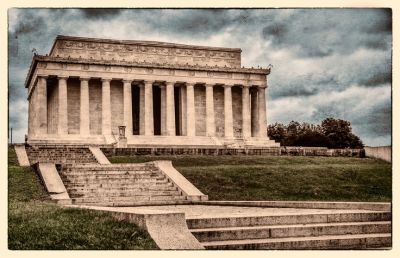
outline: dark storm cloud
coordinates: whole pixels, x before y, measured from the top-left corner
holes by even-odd
[[[31,32],[37,31],[38,28],[45,26],[45,23],[43,18],[41,17],[36,17],[31,14],[28,14],[24,19],[24,20],[19,23],[14,33],[15,37],[21,34],[33,33]]]
[[[367,86],[376,86],[384,84],[391,84],[392,80],[392,75],[391,71],[383,71],[385,72],[378,73],[374,73],[370,75],[370,77],[363,79],[360,80],[360,84]]]
[[[391,39],[391,15],[390,10],[360,9],[345,9],[341,10],[333,9],[304,9],[298,10],[292,15],[282,21],[275,21],[264,25],[262,32],[264,39],[271,40],[275,48],[298,47],[297,55],[304,57],[323,57],[339,53],[346,54],[350,53],[361,46],[373,49],[386,49],[390,47]]]
[[[232,13],[226,10],[218,9],[206,9],[201,11],[195,10],[152,10],[148,12],[142,9],[139,13],[140,17],[145,20],[147,25],[151,27],[156,27],[170,33],[178,34],[182,33],[190,35],[203,35],[201,36],[209,35],[220,32],[220,31],[234,23],[240,23],[247,22],[251,19],[246,11]]]
[[[84,9],[80,9],[84,16],[90,19],[105,19],[119,15],[121,13],[121,9],[114,9],[96,8],[86,8]]]
[[[286,84],[285,82],[280,83],[280,87],[277,87],[270,90],[270,96],[274,98],[288,97],[295,96],[293,97],[309,96],[317,94],[320,92],[339,88],[338,81],[337,77],[333,75],[323,74],[314,74],[310,73],[303,76],[295,76],[290,80],[288,80]]]

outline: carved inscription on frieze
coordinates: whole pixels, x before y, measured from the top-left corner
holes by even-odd
[[[202,67],[208,66],[209,67],[231,67],[240,68],[240,52],[230,52],[222,50],[192,49],[175,47],[153,46],[126,44],[96,42],[78,41],[74,40],[60,39],[57,43],[53,55],[64,57],[79,58],[80,55],[83,59],[108,60],[132,62],[143,62],[161,64],[196,65]]]

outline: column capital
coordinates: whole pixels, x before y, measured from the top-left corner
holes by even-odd
[[[205,86],[205,87],[209,87],[213,88],[215,84],[206,83]]]
[[[101,78],[101,81],[104,82],[109,82],[113,79],[111,78]]]
[[[266,89],[267,87],[267,85],[265,84],[263,85],[257,85],[257,88],[260,89]]]
[[[177,83],[175,82],[167,81],[166,80],[165,85],[173,85],[173,86]]]
[[[143,80],[143,84],[146,85],[152,85],[154,82],[155,81],[147,80]]]
[[[231,88],[234,86],[229,84],[224,84],[223,87],[226,88]]]
[[[193,86],[193,88],[196,83],[190,82],[185,82],[186,86],[188,87],[189,86]]]
[[[133,80],[131,79],[123,79],[122,81],[123,83],[127,83],[131,84]]]
[[[249,88],[253,85],[247,84],[243,84],[239,86],[242,88]]]
[[[92,78],[89,77],[79,77],[80,81],[88,81]]]
[[[41,78],[46,79],[50,76],[46,75],[43,75],[39,74],[38,73],[37,78]]]
[[[66,80],[70,77],[68,76],[57,76],[57,79],[60,79],[58,80],[62,79]]]

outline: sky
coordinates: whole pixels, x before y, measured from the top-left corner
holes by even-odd
[[[10,9],[8,13],[9,81],[9,127],[13,127],[13,142],[23,142],[27,129],[28,100],[24,82],[33,56],[32,48],[42,55],[48,54],[56,36],[63,35],[120,39],[147,40],[209,46],[242,48],[242,66],[251,67],[274,65],[268,79],[267,121],[269,125],[276,122],[288,124],[291,120],[318,124],[327,117],[340,118],[351,122],[353,132],[368,146],[391,145],[391,97],[392,65],[392,17],[390,9]]]

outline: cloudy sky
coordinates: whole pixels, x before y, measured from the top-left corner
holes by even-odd
[[[140,9],[10,9],[8,14],[9,26],[9,126],[13,128],[13,142],[22,142],[27,131],[27,96],[24,82],[31,60],[33,47],[40,54],[48,54],[56,34],[64,35],[109,38],[164,41],[177,43],[242,48],[242,65],[252,67],[273,65],[272,72],[268,78],[268,123],[297,121],[302,122],[320,123],[326,117],[342,118],[351,122],[354,133],[360,137],[366,145],[375,146],[391,144],[391,42],[392,38],[391,13],[388,9],[210,9],[203,10]]]

